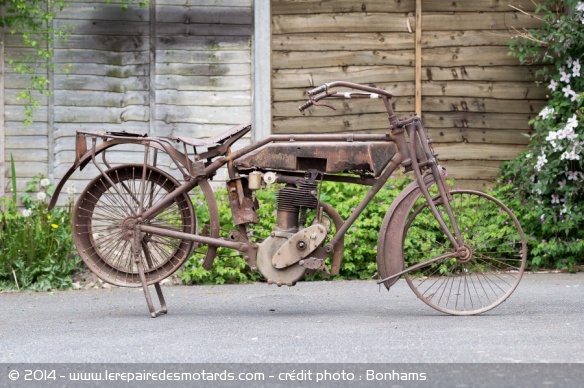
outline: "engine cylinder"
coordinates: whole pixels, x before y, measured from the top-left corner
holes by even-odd
[[[277,193],[277,215],[276,230],[290,232],[298,232],[298,220],[300,208],[304,208],[313,209],[317,207],[318,201],[315,194],[317,187],[316,183],[303,182],[298,185],[298,187],[290,185],[283,188]]]
[[[281,189],[278,193],[277,200],[278,210],[297,211],[301,207],[310,209],[314,209],[317,207],[318,201],[315,195],[317,188],[317,184],[313,183],[303,182],[296,187],[292,186],[288,186]]]

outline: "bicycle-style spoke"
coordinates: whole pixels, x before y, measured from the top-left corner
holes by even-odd
[[[469,315],[486,311],[498,305],[508,297],[516,287],[524,270],[526,255],[526,243],[518,222],[513,213],[498,201],[485,194],[472,191],[452,191],[451,208],[469,254],[464,257],[450,257],[413,270],[406,274],[406,279],[411,288],[424,302],[440,311],[452,314]],[[411,214],[405,231],[404,258],[406,268],[431,259],[455,251],[428,207],[421,203]],[[437,208],[441,215],[445,213],[444,204],[438,204]],[[451,221],[446,221],[447,228],[452,228]]]
[[[116,167],[108,171],[109,180],[102,175],[92,181],[79,199],[74,214],[74,232],[78,237],[76,244],[85,263],[102,279],[114,284],[129,286],[137,286],[141,284],[135,259],[137,253],[143,265],[148,285],[159,281],[173,273],[190,254],[192,242],[175,238],[143,234],[139,236],[141,248],[140,252],[134,252],[133,246],[137,221],[137,216],[141,209],[146,210],[158,203],[178,187],[178,183],[167,174],[153,167],[148,167],[145,175],[143,165],[128,165]],[[194,212],[188,194],[181,194],[155,217],[147,221],[147,224],[171,230],[191,233],[195,232]]]

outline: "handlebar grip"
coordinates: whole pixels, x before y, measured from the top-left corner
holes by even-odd
[[[328,86],[327,84],[320,86],[307,92],[308,96],[312,96],[323,92],[327,90]]]
[[[312,106],[314,103],[311,99],[303,104],[298,108],[300,112],[302,112],[306,109]]]

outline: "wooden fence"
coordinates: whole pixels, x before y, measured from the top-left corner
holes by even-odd
[[[207,136],[223,131],[234,125],[251,121],[251,0],[149,0],[150,5],[142,8],[135,6],[124,12],[116,1],[108,3],[104,0],[73,0],[55,22],[59,26],[72,26],[73,30],[67,41],[55,41],[54,52],[55,71],[47,74],[51,82],[52,97],[41,99],[42,107],[35,112],[33,125],[24,128],[22,122],[25,118],[22,102],[17,100],[17,92],[25,87],[28,77],[15,73],[7,61],[22,57],[28,50],[23,47],[21,37],[4,32],[3,62],[5,67],[2,102],[5,112],[0,119],[0,127],[6,159],[12,154],[16,163],[19,190],[33,176],[40,173],[59,179],[74,161],[74,136],[76,130],[99,131],[132,131],[160,136],[171,135]],[[87,180],[95,175],[93,170],[74,175],[78,192],[83,188]],[[136,159],[126,150],[115,157],[119,160],[131,161]],[[6,178],[3,188],[9,186]]]
[[[394,108],[402,115],[414,113],[416,84],[421,92],[423,120],[451,177],[460,179],[473,186],[483,186],[494,179],[501,161],[510,159],[526,146],[530,129],[528,122],[540,110],[545,98],[545,88],[534,85],[531,67],[519,66],[517,60],[507,55],[511,28],[537,27],[537,21],[497,0],[459,1],[427,0],[272,0],[272,132],[383,132],[388,124],[381,105],[362,101],[337,104],[337,112],[324,108],[311,109],[304,118],[296,110],[310,87],[334,80],[346,80],[379,86],[395,92]],[[252,0],[150,0],[150,6],[123,11],[114,0],[109,5],[103,0],[74,0],[55,23],[74,26],[68,42],[54,42],[56,69],[48,74],[53,95],[42,100],[31,127],[23,127],[24,112],[16,94],[26,83],[26,77],[16,73],[6,61],[26,55],[20,38],[3,31],[0,48],[0,121],[0,165],[8,174],[7,161],[12,153],[16,162],[20,190],[29,178],[40,173],[59,179],[73,161],[74,130],[105,131],[135,131],[157,135],[208,135],[251,120],[251,68]],[[75,175],[78,192],[92,175],[91,171]],[[513,4],[533,11],[531,0],[509,0]],[[416,60],[416,30],[421,31],[418,47],[422,60]],[[131,161],[132,153],[126,150],[117,156]],[[267,6],[267,0],[256,0],[255,7]],[[421,23],[416,22],[416,11],[421,12]],[[0,193],[9,185],[5,178]],[[422,71],[416,74],[416,62]]]
[[[538,21],[510,7],[510,3],[532,12],[535,6],[530,0],[510,1],[485,0],[467,1],[419,0],[417,10],[415,0],[390,1],[376,0],[357,2],[346,0],[318,1],[304,0],[272,1],[273,99],[273,129],[275,133],[298,132],[329,132],[346,131],[379,132],[387,130],[387,120],[382,104],[364,100],[335,103],[336,111],[325,108],[312,108],[305,117],[299,116],[297,107],[305,98],[305,91],[312,87],[333,80],[343,80],[376,85],[395,93],[394,109],[405,116],[415,112],[416,60],[416,29],[421,27],[421,76],[419,81],[422,99],[421,110],[423,121],[433,140],[435,149],[452,178],[467,181],[459,184],[483,187],[495,179],[501,161],[509,160],[525,147],[530,129],[528,122],[540,109],[545,99],[545,88],[535,86],[532,68],[519,65],[517,60],[507,54],[512,29],[538,27]],[[421,25],[416,25],[416,11],[421,12]]]

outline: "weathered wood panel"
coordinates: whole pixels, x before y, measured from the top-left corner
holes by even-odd
[[[272,79],[274,88],[309,88],[313,85],[318,85],[332,80],[352,80],[356,82],[371,84],[371,80],[376,80],[376,83],[385,83],[403,81],[414,82],[414,75],[409,66],[343,66],[337,67],[298,69],[277,69],[274,73]],[[481,81],[504,81],[533,83],[536,67],[520,66],[494,66],[490,67],[480,66],[438,67],[426,66],[422,74],[422,80],[427,81],[445,81],[458,80]]]
[[[39,136],[46,135],[47,132],[46,123],[40,122],[34,122],[26,128],[22,122],[10,121],[12,122],[6,122],[5,125],[6,135],[15,136],[26,134],[32,136]]]
[[[337,13],[333,14],[317,13],[308,15],[304,14],[300,15],[294,14],[280,15],[273,13],[273,34],[318,33],[375,32],[408,32],[415,29],[415,18],[412,12],[407,14],[401,13]],[[539,21],[513,9],[512,12],[484,13],[478,12],[465,12],[423,13],[422,24],[425,31],[478,30],[507,30],[511,25],[519,29],[526,28],[535,28],[539,26]]]
[[[123,108],[134,105],[145,105],[149,99],[149,94],[145,91],[110,92],[103,92],[91,90],[60,90],[55,92],[54,97],[55,105],[59,106],[78,107],[108,107]]]
[[[426,97],[423,101],[425,112],[473,112],[496,113],[518,113],[535,114],[543,108],[543,100],[500,100],[484,98],[445,97],[441,98]],[[332,116],[359,115],[369,113],[384,113],[385,109],[382,103],[373,104],[365,100],[350,101],[341,100],[329,102],[336,110],[325,108],[315,108],[305,111],[305,115],[309,117],[316,116]],[[293,117],[299,113],[298,107],[305,101],[284,101],[273,104],[273,113],[277,116],[289,116]],[[413,98],[404,98],[396,97],[393,101],[393,109],[402,112],[412,112],[414,108]]]
[[[295,14],[332,13],[399,12],[415,12],[415,0],[390,1],[386,0],[370,0],[358,2],[351,0],[329,0],[325,1],[303,0],[287,0],[273,2],[273,13],[278,15]],[[518,0],[502,1],[496,0],[462,1],[424,0],[423,6],[425,11],[438,12],[453,12],[457,11],[476,12],[509,12],[509,3],[524,10],[535,10],[535,4],[530,0]]]
[[[303,33],[275,35],[272,42],[274,48],[280,50],[303,51],[333,51],[389,50],[411,49],[414,42],[414,34],[406,32],[379,32],[357,33]],[[458,31],[436,31],[422,32],[422,48],[451,47],[492,46],[506,46],[512,36],[508,31],[496,30],[462,30]]]
[[[495,177],[499,163],[512,157],[527,144],[530,131],[529,120],[537,115],[546,98],[546,89],[535,85],[533,75],[537,69],[523,66],[507,54],[512,26],[519,29],[537,27],[540,22],[509,6],[508,2],[492,0],[458,1],[423,0],[422,5],[421,64],[422,118],[442,157],[451,168],[451,176],[481,185]],[[403,117],[414,113],[415,66],[414,43],[416,0],[393,1],[371,0],[356,2],[345,0],[272,0],[272,42],[273,132],[383,132],[388,127],[382,104],[369,101],[330,101],[337,111],[322,108],[311,108],[303,118],[296,108],[306,100],[306,91],[315,86],[335,80],[351,81],[377,86],[391,91],[395,96],[392,102],[395,111]],[[511,1],[514,6],[530,11],[536,8],[531,0]]]
[[[412,66],[414,62],[414,57],[411,50],[397,50],[393,51],[383,50],[363,51],[328,51],[324,52],[300,51],[275,51],[273,57],[274,66],[280,69],[287,69],[347,66],[378,66],[391,65]],[[508,47],[504,46],[477,46],[475,47],[451,47],[429,48],[424,51],[423,61],[436,67],[477,66],[511,66],[516,63],[516,59],[507,55]]]
[[[0,146],[4,152],[0,152],[3,157],[2,163],[6,166],[4,181],[5,185],[1,191],[10,192],[10,155],[14,157],[17,175],[17,190],[22,191],[29,179],[40,173],[47,175],[49,170],[48,163],[48,145],[47,127],[48,111],[46,98],[39,98],[40,108],[34,114],[35,124],[27,128],[22,121],[27,118],[23,108],[23,101],[18,98],[18,94],[27,84],[31,77],[18,74],[10,63],[10,60],[24,57],[22,50],[21,37],[4,34],[7,38],[0,49],[6,56],[2,56],[4,72],[0,74],[2,90],[0,94],[2,109],[0,109],[2,116],[0,123],[3,137]],[[36,75],[48,75],[41,72]],[[35,93],[35,97],[40,97]]]
[[[506,99],[528,99],[541,100],[545,99],[547,92],[545,86],[538,86],[533,82],[487,82],[479,81],[475,82],[469,81],[442,81],[438,82],[423,82],[424,96],[449,97],[456,97]],[[376,86],[389,91],[397,98],[403,98],[413,95],[413,88],[414,86],[412,82],[402,82],[388,83],[384,82],[376,83],[366,83],[369,84],[375,84]],[[277,101],[300,101],[306,98],[306,91],[309,89],[283,89],[274,90],[274,99]]]
[[[387,113],[368,113],[370,114],[346,115],[342,117],[316,117],[288,118],[279,118],[274,121],[274,131],[278,133],[310,133],[314,132],[325,133],[344,131],[366,132],[375,129],[387,129],[388,125]],[[528,132],[530,128],[524,114],[459,112],[431,112],[424,115],[424,126],[430,128],[477,128],[495,130],[503,128],[511,128],[518,129]]]
[[[40,97],[42,108],[35,112],[33,125],[25,129],[22,125],[25,115],[17,95],[30,78],[14,72],[8,66],[3,91],[7,109],[3,117],[6,122],[6,140],[2,148],[14,153],[19,168],[20,186],[31,176],[52,171],[58,180],[74,161],[74,131],[127,131],[158,135],[209,136],[227,130],[233,125],[251,121],[251,73],[250,69],[251,0],[151,0],[151,6],[136,7],[123,11],[119,3],[102,0],[73,0],[55,22],[56,26],[73,26],[71,35],[67,41],[55,40],[53,45],[55,69],[51,76],[52,98]],[[23,58],[32,51],[23,46],[22,36],[7,34],[7,59]],[[109,157],[113,160],[141,162],[142,155],[139,149],[121,147]],[[90,177],[99,173],[89,166],[84,172],[75,174],[73,178],[79,192]],[[159,163],[171,163],[162,156]]]

